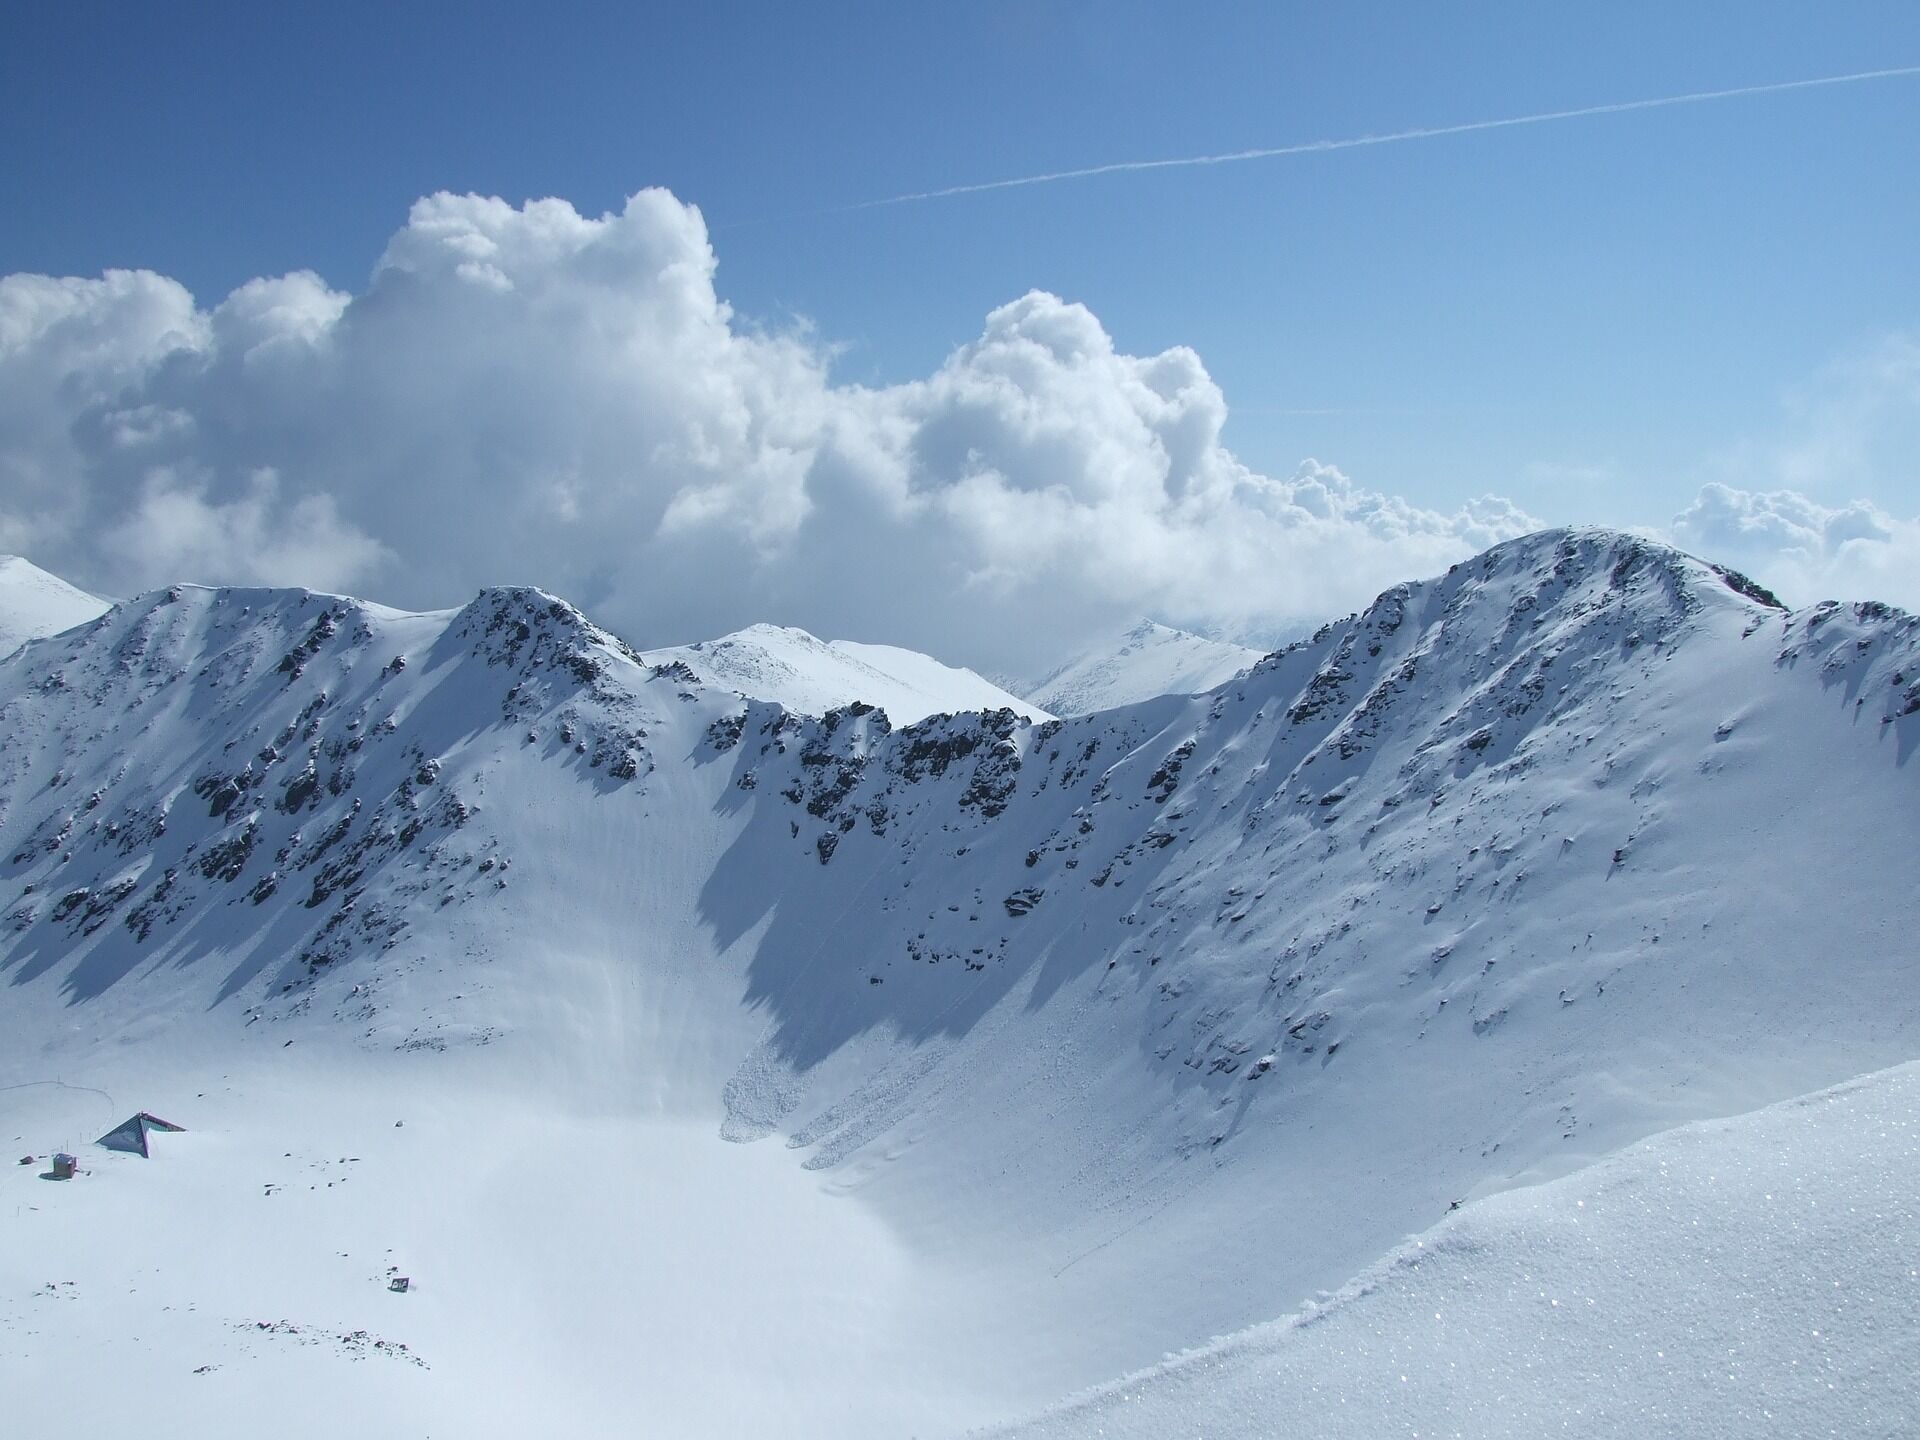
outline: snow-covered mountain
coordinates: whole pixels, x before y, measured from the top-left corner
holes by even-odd
[[[0,555],[0,657],[11,653],[26,641],[58,633],[96,617],[106,610],[110,602],[76,588],[19,556]]]
[[[1031,685],[1019,688],[1055,716],[1089,715],[1165,695],[1195,694],[1211,690],[1260,661],[1265,651],[1211,639],[1145,620],[1098,644]]]
[[[1637,538],[1581,529],[1532,535],[1379,600],[1210,692],[1032,725],[1007,708],[898,727],[865,702],[812,718],[700,683],[685,661],[649,662],[550,595],[512,588],[427,616],[311,593],[175,587],[0,663],[0,1088],[21,1154],[81,1144],[138,1108],[186,1125],[149,1162],[87,1149],[82,1183],[51,1188],[8,1166],[22,1247],[0,1255],[0,1365],[27,1414],[109,1432],[137,1406],[235,1432],[271,1396],[325,1386],[326,1413],[279,1415],[293,1434],[346,1425],[504,1435],[561,1412],[589,1432],[630,1428],[638,1403],[662,1434],[939,1435],[1011,1419],[1342,1286],[1462,1202],[1570,1172],[1674,1125],[1751,1110],[1920,1056],[1911,856],[1920,837],[1920,620],[1872,603],[1789,612],[1742,578]],[[49,1385],[111,1358],[117,1387]],[[139,1233],[139,1261],[97,1237]]]
[[[797,714],[816,716],[858,702],[883,708],[894,725],[911,724],[934,714],[1007,708],[1032,721],[1052,718],[1047,711],[1003,690],[969,669],[951,667],[919,652],[891,646],[844,641],[824,641],[799,628],[758,624],[714,640],[649,651],[648,661],[657,664],[683,663],[701,684],[778,704]]]

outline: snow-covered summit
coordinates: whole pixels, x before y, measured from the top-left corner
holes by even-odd
[[[103,1334],[189,1337],[130,1353],[127,1392],[222,1421],[221,1385],[326,1385],[332,1406],[289,1424],[503,1432],[561,1404],[589,1430],[618,1430],[637,1387],[673,1434],[943,1435],[1022,1414],[1343,1285],[1460,1202],[1568,1172],[1677,1124],[1745,1111],[1920,1056],[1911,857],[1920,841],[1920,619],[1868,602],[1787,611],[1740,577],[1633,536],[1577,529],[1527,537],[1380,598],[1207,692],[1033,724],[1006,707],[899,724],[864,700],[811,716],[703,683],[689,661],[638,655],[541,591],[490,590],[460,610],[418,616],[308,592],[172,588],[0,661],[0,1079],[51,1117],[15,1124],[29,1153],[86,1133],[51,1107],[91,1103],[43,1081],[104,1092],[167,1117],[191,1166],[101,1172],[79,1193],[10,1177],[29,1245],[90,1258],[81,1299],[58,1306],[0,1286],[0,1322],[77,1365]],[[286,1321],[305,1333],[406,1341],[428,1366],[355,1364],[252,1327]],[[86,1233],[136,1223],[160,1271],[131,1289]],[[501,1345],[563,1276],[536,1365]],[[425,1277],[405,1301],[364,1279],[363,1255]],[[194,1239],[245,1237],[246,1265]],[[671,1224],[635,1225],[639,1189]]]
[[[55,634],[97,617],[109,607],[109,601],[82,591],[17,555],[0,555],[0,658],[5,656],[29,640]]]
[[[1200,636],[1146,619],[1085,649],[1079,656],[1022,689],[1035,703],[1058,715],[1087,715],[1167,694],[1193,694],[1210,690],[1257,662],[1266,651]]]
[[[822,640],[799,628],[757,624],[714,640],[649,651],[653,663],[683,662],[702,683],[779,704],[793,712],[817,716],[858,701],[884,709],[895,724],[910,724],[929,715],[1008,708],[1034,721],[1050,718],[1046,710],[996,686],[970,669],[948,666],[922,653],[887,645]]]

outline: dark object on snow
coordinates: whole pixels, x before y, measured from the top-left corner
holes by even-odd
[[[77,1162],[73,1154],[57,1153],[52,1157],[51,1164],[50,1177],[55,1180],[71,1180],[75,1173]]]
[[[96,1143],[108,1149],[138,1154],[144,1158],[149,1158],[148,1131],[181,1132],[186,1128],[167,1121],[142,1110],[98,1139]]]
[[[1006,897],[1003,903],[1009,917],[1021,917],[1030,912],[1044,897],[1044,891],[1035,886],[1016,890]]]
[[[389,1282],[388,1289],[395,1293],[406,1293],[410,1287],[410,1277],[404,1276],[395,1276]]]
[[[30,1154],[20,1158],[18,1162],[21,1165],[29,1165],[33,1163],[36,1157]]]

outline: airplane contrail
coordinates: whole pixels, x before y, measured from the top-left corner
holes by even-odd
[[[1704,103],[1714,101],[1920,75],[1920,65],[1916,65],[1603,104],[1531,114],[1196,156],[1115,162],[1012,178],[958,185],[854,203],[823,212],[831,215],[1114,174],[1209,166],[1377,146],[1592,117]]]

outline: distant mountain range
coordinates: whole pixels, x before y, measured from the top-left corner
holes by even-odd
[[[19,556],[0,555],[0,658],[12,652],[28,640],[54,634],[97,617],[109,608],[109,601],[80,590]]]
[[[1032,721],[1052,718],[1046,710],[992,684],[971,670],[947,666],[921,653],[893,646],[842,641],[823,641],[801,629],[761,623],[713,640],[649,651],[648,659],[656,663],[682,662],[703,684],[774,702],[795,713],[818,716],[858,701],[884,709],[894,724],[911,724],[933,714],[1008,708]]]
[[[1085,650],[1081,655],[1019,691],[1053,714],[1065,716],[1092,714],[1168,694],[1194,694],[1210,690],[1257,663],[1266,651],[1215,640],[1144,620]]]

